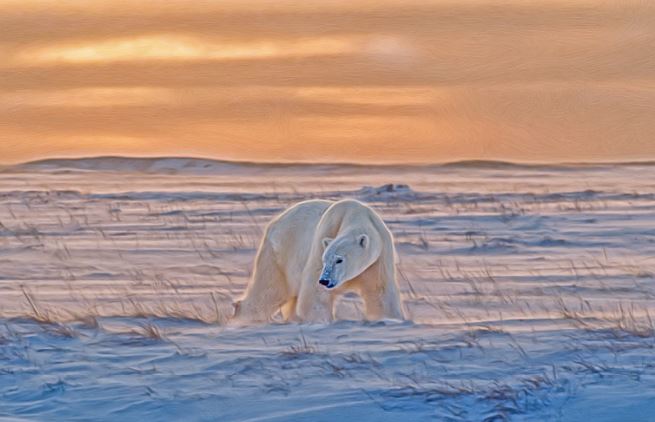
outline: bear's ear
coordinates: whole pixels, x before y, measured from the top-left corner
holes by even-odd
[[[365,234],[361,234],[363,235],[358,236],[357,240],[359,245],[363,248],[366,248],[368,245],[369,239],[367,235]]]
[[[322,239],[322,244],[324,248],[328,248],[327,247],[333,240],[334,239],[330,238],[327,237]]]

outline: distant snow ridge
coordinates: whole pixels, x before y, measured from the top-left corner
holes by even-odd
[[[313,174],[334,174],[335,172],[360,173],[370,174],[371,170],[396,172],[409,169],[415,172],[440,173],[452,173],[458,171],[468,171],[472,169],[495,172],[514,170],[547,171],[554,172],[586,170],[603,171],[619,166],[634,166],[645,167],[654,166],[655,162],[576,164],[527,164],[481,160],[428,164],[395,164],[315,163],[269,163],[219,160],[206,158],[180,157],[140,157],[101,156],[82,158],[55,158],[33,161],[4,168],[0,168],[0,172],[12,171],[27,172],[41,171],[52,172],[116,172],[177,174],[234,174],[240,172],[244,174],[279,172],[305,172],[309,171]],[[404,186],[392,184],[391,189]]]
[[[79,159],[47,159],[27,163],[17,166],[18,169],[31,171],[35,170],[56,171],[72,170],[83,171],[105,171],[147,173],[165,173],[174,174],[187,172],[194,173],[209,173],[232,172],[237,170],[248,169],[256,166],[250,163],[242,163],[204,159],[178,157],[168,158],[138,158],[116,157],[95,157]]]
[[[314,174],[333,174],[337,171],[352,171],[357,168],[363,171],[368,168],[367,166],[351,164],[322,164],[300,163],[270,163],[239,161],[230,161],[200,158],[180,157],[153,157],[149,158],[110,156],[102,156],[98,157],[61,159],[47,159],[29,162],[9,167],[4,171],[35,172],[106,172],[164,174],[242,174],[249,175],[275,172],[290,173],[303,173],[310,171]]]

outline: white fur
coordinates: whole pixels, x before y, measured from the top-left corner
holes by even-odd
[[[277,310],[281,308],[284,319],[314,322],[328,322],[334,319],[334,298],[347,291],[356,291],[363,299],[366,306],[366,319],[373,320],[384,318],[404,319],[395,274],[395,252],[392,235],[380,217],[369,207],[355,200],[345,200],[337,202],[311,200],[294,205],[269,223],[255,260],[254,272],[243,299],[235,304],[235,318],[246,321],[268,321]],[[328,275],[333,288],[329,289],[318,283],[322,275]]]

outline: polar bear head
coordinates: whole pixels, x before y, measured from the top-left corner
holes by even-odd
[[[322,257],[323,268],[318,283],[328,289],[332,289],[337,287],[358,276],[368,268],[379,258],[381,251],[381,247],[378,236],[374,236],[364,233],[351,234],[342,235],[335,238],[323,238],[322,243],[324,250]]]

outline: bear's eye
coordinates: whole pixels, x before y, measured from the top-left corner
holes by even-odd
[[[340,264],[344,261],[343,260],[342,258],[338,258],[335,262],[336,264]]]

